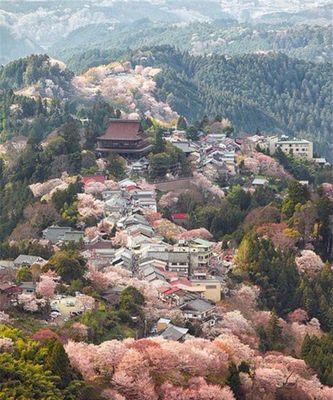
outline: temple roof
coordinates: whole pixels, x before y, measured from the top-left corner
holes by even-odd
[[[97,139],[122,140],[138,140],[142,139],[139,134],[140,132],[140,120],[124,120],[126,119],[120,120],[120,119],[111,121],[105,133]]]

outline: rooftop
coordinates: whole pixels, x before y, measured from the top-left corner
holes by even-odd
[[[140,125],[140,120],[121,120],[119,119],[111,121],[104,135],[101,136],[97,139],[116,140],[140,140],[141,138],[139,134],[141,130]]]

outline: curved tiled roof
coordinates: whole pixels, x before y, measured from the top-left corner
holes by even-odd
[[[114,120],[110,122],[110,123],[106,131],[103,135],[99,137],[99,139],[120,140],[138,140],[142,139],[140,135],[141,130],[140,129],[140,120]]]

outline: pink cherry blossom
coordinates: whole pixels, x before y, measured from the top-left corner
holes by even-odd
[[[36,293],[42,296],[47,300],[51,299],[54,295],[56,286],[57,286],[56,277],[51,276],[48,274],[43,274],[40,276],[40,280],[38,283],[36,287]]]
[[[320,272],[324,265],[319,255],[318,255],[311,250],[302,250],[300,256],[295,258],[296,265],[298,269],[301,273],[305,273],[309,275],[309,276],[313,276],[317,273]]]
[[[0,337],[0,353],[7,352],[11,352],[13,347],[13,343],[12,339],[5,337]]]

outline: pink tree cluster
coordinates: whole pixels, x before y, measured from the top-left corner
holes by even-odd
[[[248,157],[243,160],[244,164],[244,167],[251,172],[256,174],[259,173],[260,167],[259,161],[254,158],[250,157]]]
[[[292,322],[288,327],[288,331],[289,335],[293,340],[293,350],[296,354],[300,354],[301,346],[304,339],[306,335],[312,336],[316,336],[320,337],[322,334],[319,321],[315,318],[312,318],[309,322],[305,323]]]
[[[225,194],[224,193],[219,187],[215,185],[208,179],[202,174],[198,173],[199,172],[194,172],[193,174],[194,178],[193,182],[197,188],[203,192],[204,194],[208,194],[208,193],[218,198],[223,198]]]
[[[86,381],[97,382],[107,388],[104,394],[113,399],[140,400],[171,400],[175,399],[192,400],[229,400],[234,399],[230,389],[220,384],[227,378],[229,361],[237,362],[248,361],[251,370],[249,374],[241,373],[241,388],[244,394],[244,399],[262,399],[273,400],[277,397],[314,400],[327,400],[332,398],[332,389],[323,386],[306,365],[304,361],[275,352],[267,353],[263,356],[244,343],[231,332],[223,334],[211,341],[197,338],[190,339],[182,343],[166,340],[159,337],[136,340],[128,339],[123,341],[111,340],[98,345],[70,341],[64,346],[73,366],[80,371]]]
[[[80,193],[76,196],[78,196],[78,201],[77,205],[78,211],[81,217],[83,218],[96,217],[96,218],[102,216],[104,212],[104,203],[101,201],[96,199],[90,194],[82,193]]]
[[[0,337],[0,353],[7,352],[11,352],[13,348],[13,343],[12,339],[5,337]]]
[[[45,299],[37,299],[35,295],[33,294],[29,294],[23,293],[18,295],[18,304],[22,306],[25,311],[34,312],[36,312],[41,308],[45,307],[46,303]]]
[[[90,182],[85,185],[84,190],[86,194],[95,194],[100,193],[106,190],[106,186],[104,183],[98,182]]]
[[[182,232],[182,233],[177,236],[177,240],[182,239],[186,239],[186,240],[199,238],[207,240],[211,240],[213,237],[211,233],[205,228],[197,228],[199,229],[194,229]]]
[[[309,319],[308,315],[306,311],[300,308],[298,308],[288,314],[288,319],[292,324],[293,322],[300,323],[305,323]]]
[[[208,384],[203,377],[199,377],[195,378],[191,378],[188,383],[187,387],[183,387],[175,386],[170,383],[166,383],[161,387],[164,399],[173,400],[234,400],[235,398],[232,392],[229,388],[225,387],[221,388],[220,386]]]
[[[279,248],[282,250],[287,250],[293,248],[300,236],[298,231],[291,229],[289,229],[286,222],[279,223],[270,223],[264,224],[257,228],[257,233],[262,236],[266,237],[272,240],[274,246]]]
[[[124,231],[117,231],[115,235],[111,240],[113,246],[116,247],[125,247],[128,245],[129,239],[128,234]]]
[[[318,399],[325,400],[329,400],[333,394],[332,388],[324,387],[313,373],[307,366],[303,360],[283,355],[280,353],[269,353],[263,357],[259,356],[255,358],[255,367],[252,379],[242,376],[241,379],[243,386],[248,394],[248,398],[276,399],[277,397],[298,399],[313,400]],[[328,393],[330,397],[326,397]]]
[[[299,272],[308,274],[309,276],[313,276],[317,273],[320,272],[324,265],[324,264],[319,255],[317,255],[314,251],[310,250],[302,250],[300,256],[295,258],[296,265],[299,271]]]
[[[239,310],[236,310],[225,313],[222,320],[220,324],[223,329],[227,331],[229,331],[235,335],[240,337],[244,335],[254,334],[254,333],[253,329],[250,323],[242,314]]]
[[[36,293],[40,295],[47,300],[49,300],[53,297],[55,293],[55,289],[57,285],[57,281],[59,277],[55,276],[50,270],[50,273],[45,273],[40,276],[40,280],[37,284],[36,289]]]
[[[0,324],[9,324],[11,321],[10,316],[6,313],[4,311],[0,311]]]
[[[228,362],[228,355],[216,343],[201,339],[194,339],[181,343],[165,340],[160,338],[136,340],[130,339],[121,342],[114,340],[105,342],[98,346],[84,343],[78,343],[69,341],[65,347],[67,353],[73,366],[79,370],[87,381],[92,381],[100,377],[114,390],[128,400],[149,400],[158,399],[169,400],[174,398],[195,399],[233,399],[231,392],[218,386],[208,384],[205,378],[209,376],[218,378],[227,374]],[[209,393],[216,397],[204,397],[205,390]],[[217,397],[221,395],[226,397]]]
[[[83,340],[87,338],[89,329],[85,324],[78,322],[74,322],[71,327],[72,333],[71,338],[77,340]]]
[[[154,221],[152,225],[155,230],[156,233],[162,236],[167,239],[171,240],[175,239],[178,235],[186,231],[185,230],[185,229],[180,226],[175,224],[168,220],[163,218],[160,219],[155,221]]]
[[[155,221],[156,221],[160,220],[162,217],[161,213],[157,212],[156,212],[149,211],[145,212],[145,217],[151,226]]]
[[[159,201],[159,206],[162,207],[171,207],[177,204],[178,198],[173,192],[169,192],[167,193],[162,195]]]
[[[75,303],[76,307],[83,311],[83,312],[87,311],[92,310],[95,308],[95,299],[92,297],[88,295],[81,294],[75,297]]]

